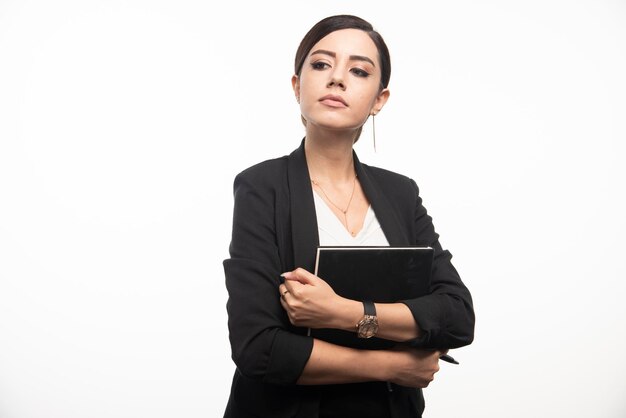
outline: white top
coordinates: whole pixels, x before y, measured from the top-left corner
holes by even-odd
[[[342,223],[319,195],[315,191],[313,192],[318,226],[319,242],[320,246],[388,246],[389,244],[370,204],[368,208],[362,228],[355,237],[351,235]]]

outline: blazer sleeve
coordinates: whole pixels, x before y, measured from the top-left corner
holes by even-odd
[[[232,358],[240,372],[249,378],[278,385],[294,385],[300,375],[311,353],[313,344],[312,338],[295,333],[280,303],[278,289],[281,264],[277,241],[276,223],[277,190],[271,179],[264,178],[262,170],[248,170],[239,174],[234,180],[234,205],[232,237],[229,249],[230,257],[223,262],[228,298],[227,305],[229,334]]]
[[[422,334],[419,338],[409,341],[408,344],[417,347],[442,348],[456,348],[470,344],[473,340],[475,318],[471,294],[462,281],[457,271],[451,262],[452,256],[449,251],[443,250],[439,240],[439,236],[435,231],[432,220],[423,206],[418,187],[414,181],[410,180],[415,200],[415,206],[413,220],[413,228],[415,239],[414,244],[431,246],[434,250],[434,256],[431,280],[431,294],[419,298],[401,301],[408,306],[421,330]]]

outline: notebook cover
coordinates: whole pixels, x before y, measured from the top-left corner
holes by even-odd
[[[390,303],[427,295],[430,291],[430,279],[433,257],[433,249],[429,247],[323,247],[318,247],[315,270],[315,274],[326,281],[338,295],[355,300],[369,300],[381,303]],[[367,349],[379,349],[390,348],[398,343],[374,337],[367,339],[358,338],[356,332],[331,329],[312,329],[310,335],[323,340],[344,346]]]

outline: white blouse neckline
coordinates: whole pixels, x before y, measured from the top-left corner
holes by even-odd
[[[358,246],[371,245],[389,245],[371,205],[368,206],[363,225],[357,235],[353,237],[340,220],[322,198],[314,190],[313,192],[317,219],[320,244],[324,246],[331,245],[354,245]]]

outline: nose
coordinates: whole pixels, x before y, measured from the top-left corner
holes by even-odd
[[[338,87],[343,90],[345,90],[345,85],[343,79],[335,74],[333,74],[331,78],[327,84],[327,88],[334,87]]]

